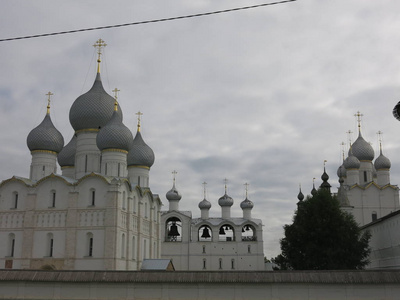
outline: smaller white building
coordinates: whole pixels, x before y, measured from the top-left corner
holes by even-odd
[[[204,198],[199,204],[201,218],[192,218],[192,212],[179,210],[179,203],[181,196],[176,188],[174,179],[173,187],[166,195],[169,205],[169,210],[161,212],[161,220],[162,258],[172,260],[176,270],[204,271],[217,270],[231,271],[264,270],[264,259],[262,233],[262,221],[251,217],[251,211],[254,205],[247,197],[240,205],[243,211],[243,217],[231,217],[231,207],[235,201],[227,194],[225,185],[225,194],[217,201],[221,208],[221,218],[209,218],[209,211],[212,204]]]

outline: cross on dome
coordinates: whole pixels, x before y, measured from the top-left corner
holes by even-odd
[[[114,110],[117,111],[118,109],[118,99],[117,101],[118,97],[118,93],[120,90],[116,88],[113,90],[111,91],[114,92],[115,103],[114,104]]]
[[[54,94],[49,91],[46,95],[48,96],[48,101],[47,110],[47,114],[51,113],[50,112],[50,106],[51,96],[54,95]]]
[[[141,117],[143,114],[143,113],[139,111],[139,112],[136,113],[138,119],[137,130],[139,132],[140,132],[141,122]],[[174,172],[176,172],[175,170]]]
[[[248,190],[249,184],[247,183],[244,184],[245,188],[245,197],[247,200],[248,196]]]
[[[356,114],[353,115],[356,117],[357,117],[358,127],[360,133],[361,130],[361,119],[363,115],[364,114],[361,114],[358,110]]]
[[[97,73],[100,73],[100,68],[101,56],[103,48],[107,46],[107,45],[104,40],[100,39],[96,41],[96,43],[92,46],[96,48],[97,48],[98,58],[97,60],[98,64]]]

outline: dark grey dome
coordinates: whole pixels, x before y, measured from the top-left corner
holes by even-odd
[[[114,110],[114,105],[115,99],[104,90],[101,80],[100,73],[97,73],[95,81],[91,89],[86,93],[77,98],[71,107],[69,115],[70,122],[75,131],[86,129],[98,129],[106,125],[109,120],[110,120]],[[118,114],[122,121],[122,112],[119,106],[118,109]]]
[[[365,141],[360,132],[359,131],[359,135],[357,139],[352,146],[352,151],[354,156],[358,158],[359,161],[372,161],[374,158],[374,151],[372,147],[369,143]]]
[[[303,201],[304,197],[303,193],[302,193],[300,189],[298,196],[297,197],[299,201]]]
[[[182,197],[178,190],[176,189],[175,184],[174,184],[171,190],[169,190],[166,194],[166,196],[167,200],[171,201],[172,200],[179,201],[181,198]]]
[[[381,153],[383,152],[381,150],[380,153],[379,157],[375,160],[374,165],[376,170],[389,169],[391,168],[391,163],[389,159]]]
[[[134,139],[128,154],[127,159],[128,166],[145,166],[150,168],[154,163],[155,159],[155,156],[153,151],[144,141],[139,130],[138,130]]]
[[[72,138],[68,144],[62,149],[58,155],[58,162],[61,167],[70,166],[74,166],[75,162],[75,158],[77,141],[76,135],[74,134]]]
[[[341,166],[338,168],[337,172],[337,176],[340,178],[345,177],[347,176],[346,169],[344,166],[344,161]]]
[[[350,148],[349,153],[349,155],[345,160],[343,164],[346,170],[349,169],[359,169],[360,167],[360,162],[358,158],[353,155],[352,148]]]
[[[246,198],[246,199],[241,202],[240,205],[241,209],[252,209],[254,206],[253,202]]]
[[[225,193],[220,199],[219,197],[218,204],[222,207],[229,207],[233,205],[234,201],[232,198]]]
[[[27,145],[30,151],[39,150],[43,150],[52,151],[58,153],[61,151],[64,145],[64,141],[63,137],[59,131],[55,128],[51,120],[49,113],[47,113],[45,117],[41,123],[28,134],[27,141]]]
[[[198,207],[201,209],[210,209],[212,205],[211,204],[208,200],[204,199],[198,204]]]
[[[97,135],[96,139],[97,145],[100,150],[111,149],[118,149],[122,150],[129,151],[130,148],[133,142],[133,136],[130,130],[123,124],[120,115],[115,110],[109,122],[105,126],[101,128]]]

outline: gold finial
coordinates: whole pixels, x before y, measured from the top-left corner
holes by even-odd
[[[206,187],[207,183],[205,182],[203,182],[202,185],[203,185],[203,189],[204,199],[206,199]]]
[[[106,47],[108,45],[104,42],[105,41],[100,38],[100,39],[96,41],[97,42],[93,45],[96,49],[97,47],[98,58],[97,62],[98,64],[97,73],[100,73],[100,64],[101,60],[102,48]]]
[[[327,160],[324,160],[324,168],[325,168]]]
[[[177,171],[175,170],[172,172],[173,176],[173,184],[175,187],[176,177]]]
[[[227,194],[227,183],[228,181],[225,177],[224,182],[225,194]]]
[[[120,90],[116,88],[113,90],[111,91],[114,92],[115,103],[114,104],[114,111],[117,111],[118,109],[118,99],[117,101],[118,97],[118,93]]]
[[[141,122],[141,116],[144,114],[140,111],[135,114],[139,117],[136,118],[138,118],[137,131],[140,132]]]
[[[49,91],[46,95],[48,96],[48,101],[47,110],[47,114],[50,114],[50,106],[51,96],[54,95],[54,94]]]
[[[361,114],[358,110],[356,114],[353,115],[356,117],[357,117],[358,127],[359,133],[361,130],[361,116],[362,118],[363,114]]]
[[[248,196],[248,188],[249,184],[247,183],[244,184],[245,188],[245,197],[247,200]]]

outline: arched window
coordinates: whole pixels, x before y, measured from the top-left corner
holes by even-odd
[[[12,200],[13,202],[12,201],[12,206],[10,206],[14,209],[17,209],[18,208],[18,204],[19,196],[18,192],[14,191],[16,192],[13,192]]]
[[[121,237],[121,258],[125,258],[125,234],[123,233]]]
[[[136,196],[134,196],[133,199],[133,212],[136,213]]]
[[[126,195],[125,191],[123,191],[122,208],[124,210],[126,210]]]
[[[209,226],[205,225],[203,225],[199,228],[198,233],[198,240],[201,241],[212,241],[212,230]]]
[[[165,241],[170,242],[180,242],[182,239],[182,223],[180,219],[176,217],[172,217],[168,219],[167,220],[165,226],[165,235],[166,233]]]
[[[206,259],[203,259],[203,268],[205,271],[206,267]]]
[[[235,259],[231,259],[231,268],[232,270],[235,269]]]
[[[253,225],[249,224],[247,224],[243,226],[242,229],[241,234],[242,232],[242,241],[257,241],[256,231]]]
[[[222,262],[222,258],[219,258],[219,269],[222,269],[223,267]]]
[[[145,208],[144,217],[147,218],[148,218],[148,204],[149,203],[145,202],[145,206],[144,210]]]
[[[90,257],[94,256],[93,255],[93,241],[94,243],[93,234],[90,232],[87,233],[86,241],[87,245],[86,250],[86,255]]]
[[[12,257],[14,257],[15,245],[15,235],[14,233],[10,233],[8,236],[8,252],[7,256]]]
[[[235,241],[235,232],[233,226],[232,226],[228,224],[225,224],[221,226],[219,230],[219,241],[226,241],[230,242],[231,241]]]
[[[144,239],[143,248],[143,253],[142,258],[145,259],[147,258],[147,241],[148,240]]]
[[[136,239],[134,235],[132,238],[132,260],[136,260]]]
[[[47,236],[47,243],[46,256],[51,257],[53,257],[54,249],[54,240],[53,235],[52,233],[48,233]]]

